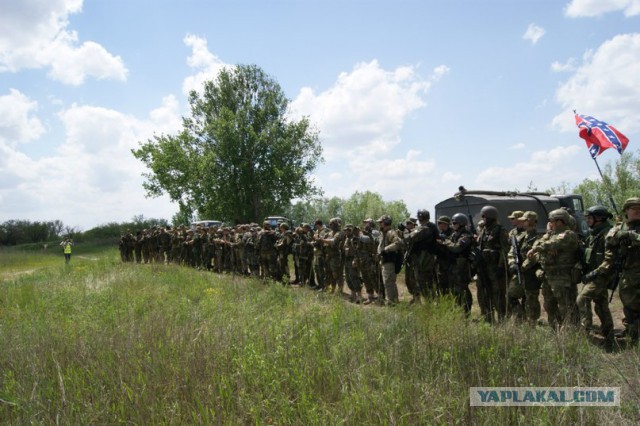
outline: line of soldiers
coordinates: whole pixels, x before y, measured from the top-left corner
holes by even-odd
[[[630,198],[623,206],[625,221],[611,226],[612,214],[603,206],[594,206],[585,212],[592,234],[583,242],[575,231],[575,220],[565,208],[549,212],[546,234],[537,233],[538,215],[532,211],[511,213],[512,229],[508,231],[498,220],[498,210],[492,206],[484,206],[480,212],[482,219],[476,229],[464,213],[456,213],[451,218],[443,216],[432,224],[428,210],[418,210],[417,215],[394,227],[390,216],[384,215],[377,220],[365,219],[359,227],[349,223],[342,227],[340,218],[332,218],[326,227],[321,219],[312,225],[304,223],[292,230],[283,222],[274,230],[266,220],[260,228],[257,224],[239,225],[233,228],[155,228],[121,236],[120,247],[123,262],[170,262],[218,272],[229,272],[290,283],[289,256],[293,256],[294,274],[291,283],[323,291],[342,294],[346,282],[352,302],[368,304],[374,302],[391,305],[398,303],[397,275],[404,266],[406,285],[413,303],[450,293],[468,315],[474,299],[468,286],[475,277],[478,303],[482,317],[489,323],[502,322],[509,316],[536,325],[541,315],[540,292],[550,325],[555,328],[580,325],[589,332],[592,327],[591,302],[601,322],[599,333],[609,341],[613,339],[613,321],[609,307],[609,292],[613,283],[620,283],[620,295],[624,308],[626,332],[635,343],[640,335],[640,198]],[[585,284],[578,295],[578,283]]]

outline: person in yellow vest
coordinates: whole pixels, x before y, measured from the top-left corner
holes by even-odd
[[[70,238],[65,238],[60,244],[63,248],[63,250],[65,258],[65,263],[67,264],[70,262],[72,250],[73,242],[74,241]]]

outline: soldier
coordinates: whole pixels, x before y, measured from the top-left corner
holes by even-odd
[[[434,283],[435,275],[435,264],[436,240],[439,235],[439,231],[436,225],[430,222],[430,215],[427,210],[423,209],[417,211],[418,226],[406,237],[404,241],[414,269],[415,280],[418,291],[416,298],[421,296],[430,297],[434,296],[435,287]]]
[[[593,271],[587,274],[586,281],[591,281],[603,275],[616,276],[619,280],[619,295],[623,305],[625,332],[633,344],[637,344],[640,336],[640,197],[634,197],[626,200],[623,206],[624,222],[617,224],[610,230],[605,239],[605,252],[604,259],[601,265]]]
[[[263,229],[258,234],[258,238],[259,258],[261,270],[261,277],[264,281],[268,278],[276,279],[277,272],[276,269],[276,253],[275,248],[276,238],[275,231],[272,230],[269,221],[263,221]]]
[[[313,258],[313,247],[312,243],[313,239],[313,235],[309,224],[304,223],[297,229],[297,245],[296,245],[299,276],[299,284],[302,286],[310,285],[310,282],[312,270],[311,265]]]
[[[344,285],[342,252],[344,243],[344,234],[341,230],[340,219],[336,217],[331,219],[329,223],[329,232],[323,240],[325,247],[326,271],[326,278],[328,289],[332,293],[337,290],[338,294],[342,294]]]
[[[506,295],[507,299],[506,310],[508,317],[514,317],[519,320],[524,319],[524,302],[525,294],[522,276],[520,272],[523,260],[522,252],[520,248],[524,228],[521,218],[525,212],[517,210],[511,213],[508,217],[512,223],[512,228],[508,233],[508,238],[509,246],[507,258],[508,266],[508,283]]]
[[[314,250],[313,268],[315,275],[315,284],[314,288],[320,291],[325,291],[326,285],[326,269],[325,246],[323,242],[327,231],[324,227],[323,220],[317,219],[314,224],[313,244]]]
[[[540,316],[541,310],[539,300],[541,282],[537,275],[541,265],[533,259],[529,259],[526,255],[533,248],[535,243],[540,237],[537,231],[537,214],[532,211],[528,211],[519,216],[520,226],[523,230],[519,235],[514,235],[515,243],[511,247],[508,257],[509,269],[512,276],[507,294],[510,312],[520,319],[526,319],[530,325],[535,326]]]
[[[379,232],[374,229],[374,223],[373,219],[368,218],[363,221],[363,225],[358,237],[354,242],[356,250],[354,262],[354,266],[359,276],[365,287],[367,294],[367,298],[362,304],[369,304],[377,300],[381,293],[381,278],[376,259]]]
[[[362,286],[362,282],[356,268],[354,266],[354,262],[357,250],[357,244],[356,242],[359,237],[359,228],[355,227],[351,224],[346,224],[344,230],[344,259],[346,283],[350,291],[350,301],[353,303],[361,303],[362,299],[361,294]]]
[[[278,275],[285,284],[289,284],[290,278],[290,273],[288,263],[288,257],[292,250],[293,236],[287,223],[283,222],[279,225],[280,233],[279,238],[276,244],[278,268]]]
[[[604,259],[605,251],[605,237],[613,226],[608,222],[613,216],[604,206],[592,206],[585,213],[586,220],[591,231],[585,242],[585,248],[582,261],[585,275],[584,285],[576,300],[580,315],[580,323],[587,333],[592,329],[592,309],[591,302],[594,302],[596,312],[601,324],[600,332],[607,342],[613,342],[613,320],[609,305],[608,285],[611,280],[610,274],[603,274],[587,280],[586,277],[600,265]]]
[[[418,256],[420,252],[414,251],[412,246],[409,242],[409,237],[416,227],[417,219],[413,218],[408,218],[404,224],[399,224],[398,228],[402,232],[402,236],[407,250],[405,254],[404,269],[405,267],[405,284],[409,293],[412,297],[409,303],[411,304],[416,303],[420,303],[421,290],[418,286],[416,279],[417,274],[416,271],[416,265],[419,260]]]
[[[446,250],[441,250],[442,245],[437,245],[436,260],[436,278],[438,293],[440,295],[444,295],[450,293],[449,275],[447,272],[452,261],[450,258],[450,253]],[[453,231],[451,224],[451,218],[444,215],[438,218],[437,223],[439,234],[439,241],[445,241],[452,235]]]
[[[449,238],[439,241],[440,246],[444,248],[449,253],[447,267],[448,268],[442,272],[450,275],[450,281],[452,290],[456,301],[464,310],[468,317],[472,306],[472,297],[469,287],[471,277],[469,259],[474,242],[473,236],[467,227],[469,222],[467,216],[462,213],[457,213],[450,219],[453,226],[452,233]]]
[[[377,251],[382,272],[382,278],[388,305],[394,305],[399,302],[398,291],[396,282],[397,274],[400,270],[402,253],[403,247],[402,239],[392,227],[392,218],[386,214],[377,219],[380,226],[381,236]]]
[[[477,266],[478,275],[477,286],[477,297],[484,320],[490,323],[494,322],[494,311],[499,322],[503,320],[506,314],[506,291],[507,283],[506,258],[509,246],[507,233],[498,221],[498,211],[494,206],[488,205],[482,208],[480,213],[484,223],[478,234],[478,244],[481,255],[481,260]]]
[[[135,262],[139,264],[142,262],[142,246],[143,242],[142,241],[143,235],[141,230],[137,230],[134,242],[134,246]]]
[[[563,209],[555,209],[548,214],[550,232],[540,239],[527,254],[528,259],[538,260],[544,272],[545,284],[550,291],[545,293],[545,306],[551,327],[556,327],[556,323],[561,326],[575,324],[577,320],[577,310],[575,302],[577,295],[577,283],[573,271],[578,260],[578,251],[579,243],[577,234],[569,228],[571,222],[569,213]]]

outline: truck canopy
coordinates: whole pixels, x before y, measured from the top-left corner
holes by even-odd
[[[590,232],[584,217],[584,209],[581,196],[576,194],[562,195],[553,195],[537,192],[526,192],[522,193],[512,192],[484,191],[466,191],[457,192],[453,197],[443,200],[435,206],[436,218],[445,215],[450,217],[457,213],[461,213],[470,216],[475,227],[481,219],[480,210],[485,206],[490,205],[495,206],[499,213],[499,222],[507,229],[511,229],[511,222],[508,216],[514,211],[535,211],[538,216],[538,233],[545,233],[549,212],[564,207],[568,208],[576,219],[577,225],[577,232],[585,236]]]

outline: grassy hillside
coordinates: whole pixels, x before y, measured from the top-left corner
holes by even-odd
[[[47,423],[125,423],[388,424],[498,424],[525,423],[554,424],[636,424],[640,414],[640,351],[634,348],[607,354],[576,332],[553,333],[545,327],[532,328],[510,325],[493,327],[467,320],[450,302],[410,307],[406,303],[393,308],[354,305],[337,296],[172,266],[121,264],[115,248],[88,247],[86,252],[79,245],[68,268],[60,254],[0,251],[0,424]],[[622,386],[621,408],[469,407],[469,386]]]

